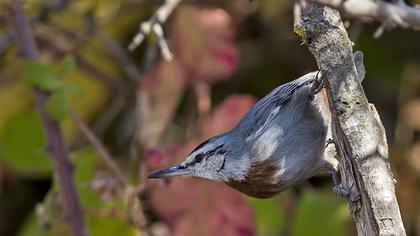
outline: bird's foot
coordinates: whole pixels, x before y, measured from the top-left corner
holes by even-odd
[[[326,140],[326,147],[327,147],[332,144],[336,145],[335,144],[335,141],[331,138],[330,138]]]
[[[359,201],[360,199],[360,194],[354,187],[354,182],[351,186],[345,185],[342,183],[338,183],[337,174],[338,173],[334,171],[330,172],[332,173],[333,185],[334,183],[333,190],[334,192],[337,196],[344,197],[348,198],[349,201],[353,203]]]
[[[323,79],[323,75],[322,75],[319,77],[320,70],[319,69],[316,75],[316,79],[315,79],[313,84],[311,88],[310,97],[311,102],[314,99],[315,95],[319,93],[324,87]]]

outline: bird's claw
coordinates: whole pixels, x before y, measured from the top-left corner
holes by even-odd
[[[332,171],[333,186],[333,190],[336,195],[341,197],[345,197],[348,198],[349,201],[353,203],[359,201],[360,199],[360,194],[354,187],[354,182],[351,186],[345,185],[342,183],[338,183],[337,174],[335,171]]]
[[[353,183],[350,187],[348,186],[344,186],[343,184],[339,184],[333,187],[334,194],[335,193],[337,196],[349,198],[348,199],[349,201],[353,203],[359,201],[360,199],[360,193],[353,188],[354,184]]]
[[[311,88],[310,99],[311,100],[313,100],[316,94],[318,94],[324,87],[323,78],[322,80],[323,75],[320,77],[318,77],[320,71],[319,69],[316,75],[316,79],[315,79],[313,84]]]
[[[326,140],[326,147],[330,145],[331,144],[335,144],[334,140],[330,138]]]

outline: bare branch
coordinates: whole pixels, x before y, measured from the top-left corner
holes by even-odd
[[[129,182],[119,167],[114,161],[114,160],[111,155],[106,148],[96,136],[92,131],[75,112],[71,112],[71,117],[73,121],[76,125],[82,132],[88,140],[96,149],[98,151],[104,162],[107,166],[113,173],[120,183],[124,185],[124,187],[128,186]]]
[[[384,25],[387,27],[399,26],[405,28],[411,28],[416,30],[420,30],[420,8],[413,7],[409,6],[402,1],[398,1],[397,3],[390,3],[385,1],[367,0],[309,0],[336,9],[346,16],[354,18],[374,20],[380,21]]]
[[[105,33],[103,31],[98,25],[95,18],[88,11],[84,16],[85,26],[86,24],[88,29],[87,31],[87,35],[81,36],[79,34],[66,30],[65,31],[65,27],[59,26],[59,27],[64,34],[69,35],[77,41],[83,41],[86,36],[97,36],[103,45],[106,51],[112,56],[113,56],[116,61],[120,63],[124,70],[127,76],[134,81],[138,80],[140,76],[140,70],[127,53],[127,51]]]
[[[129,56],[128,54],[127,56],[127,51],[103,32],[99,29],[98,30],[97,28],[96,33],[97,34],[99,39],[105,47],[108,52],[119,62],[124,69],[125,73],[134,81],[137,81],[140,77],[140,70]]]
[[[91,78],[99,81],[103,84],[110,90],[118,92],[118,96],[125,96],[127,99],[130,95],[130,88],[120,79],[102,70],[96,66],[92,64],[78,53],[74,50],[64,47],[49,37],[41,34],[37,34],[36,38],[41,45],[43,44],[48,45],[48,48],[45,48],[57,56],[62,57],[68,54],[73,54],[77,63],[78,67],[83,71],[91,76]],[[69,38],[71,36],[65,35]]]
[[[295,23],[295,32],[300,35],[317,61],[318,66],[326,75],[324,80],[332,114],[332,130],[335,145],[340,156],[341,187],[346,193],[354,221],[359,235],[406,235],[395,193],[394,179],[390,170],[388,158],[388,149],[384,127],[373,105],[369,104],[362,88],[353,57],[352,48],[352,43],[349,39],[338,12],[328,7],[322,7],[313,3],[309,3],[301,12],[301,20]]]
[[[162,54],[166,60],[172,60],[172,55],[170,52],[165,39],[164,36],[161,24],[163,24],[168,18],[176,7],[182,0],[166,0],[164,4],[158,8],[153,16],[147,21],[142,23],[139,27],[139,31],[134,37],[132,41],[128,47],[128,50],[132,51],[140,45],[144,40],[146,36],[153,32],[158,36],[159,43],[160,48],[161,46]]]
[[[99,153],[107,167],[111,170],[120,183],[121,183],[124,190],[124,198],[128,206],[130,219],[134,224],[141,232],[145,231],[144,227],[146,224],[146,218],[142,211],[142,205],[139,200],[137,195],[145,190],[146,184],[146,165],[142,165],[139,182],[138,186],[132,186],[111,155],[106,148],[96,136],[93,132],[83,120],[75,113],[71,111],[71,116],[74,122],[82,132],[88,140],[96,149]]]
[[[65,206],[68,216],[68,220],[75,235],[80,236],[87,236],[88,234],[84,221],[84,217],[76,189],[73,177],[73,167],[69,160],[69,159],[62,133],[58,122],[52,119],[46,112],[45,105],[49,97],[49,94],[36,88],[35,90],[37,108],[41,118],[43,126],[48,142],[48,151],[52,156],[60,185],[60,190],[64,198]],[[18,0],[14,0],[10,10],[14,27],[16,32],[21,55],[25,58],[29,59],[38,60],[39,54],[36,43],[31,30],[29,22],[22,8],[22,3]]]
[[[158,38],[158,43],[161,50],[161,52],[165,60],[169,61],[173,59],[173,56],[166,41],[163,30],[160,24],[154,24],[152,28]]]

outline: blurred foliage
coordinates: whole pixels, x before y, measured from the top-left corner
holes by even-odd
[[[260,200],[261,199],[250,198],[249,200],[253,207],[254,208],[257,227],[257,231],[258,235],[264,235],[268,236],[273,235],[278,235],[281,233],[284,226],[285,217],[280,207],[280,201],[279,197],[273,197],[275,198]],[[279,210],[272,210],[277,209]]]
[[[33,112],[26,112],[20,114],[9,121],[2,135],[1,149],[2,151],[1,160],[7,165],[17,171],[17,174],[20,174],[28,176],[32,175],[36,178],[50,174],[52,170],[52,165],[51,160],[45,149],[46,143],[40,120],[37,114]]]
[[[89,232],[93,235],[137,235],[135,229],[127,223],[128,219],[127,212],[122,195],[115,193],[115,186],[113,179],[106,175],[107,172],[100,168],[100,160],[97,153],[93,150],[84,150],[72,155],[72,159],[75,166],[75,179],[81,202],[86,214]],[[54,186],[46,197],[43,203],[38,205],[36,209],[36,217],[30,217],[26,223],[26,227],[23,227],[19,235],[70,235],[71,232],[67,224],[64,223],[63,218],[62,206],[57,198],[58,192]]]
[[[345,235],[346,231],[345,227],[345,223],[349,222],[350,216],[347,208],[340,200],[328,193],[307,191],[303,194],[297,207],[292,227],[291,235],[297,236],[312,235]],[[305,228],[301,226],[305,224]]]
[[[89,230],[90,235],[96,235],[111,236],[115,235],[128,236],[134,236],[138,235],[135,229],[127,224],[125,220],[118,219],[114,217],[107,217],[103,216],[95,217],[87,217],[87,223]],[[47,232],[41,229],[39,225],[36,221],[36,216],[31,216],[22,229],[22,231],[17,235],[22,236],[44,236],[67,235],[71,235],[71,232],[67,224],[61,223],[54,224],[54,226]]]
[[[156,1],[123,0],[49,1],[23,1],[26,12],[32,20],[33,31],[41,52],[41,61],[21,61],[7,8],[10,1],[0,2],[0,143],[0,235],[69,235],[60,188],[56,180],[52,161],[47,153],[46,141],[31,88],[36,87],[51,94],[46,107],[50,116],[60,121],[75,169],[75,180],[91,235],[278,235],[356,235],[345,201],[333,196],[329,178],[321,176],[268,200],[250,199],[223,184],[189,178],[177,178],[165,181],[144,181],[147,173],[182,160],[195,146],[205,139],[231,129],[254,103],[276,86],[315,69],[316,65],[311,55],[292,32],[293,19],[291,2],[278,0],[236,1],[184,1],[163,26],[174,60],[168,62],[162,59],[155,34],[150,35],[134,53],[124,50],[142,22],[146,21],[158,6]],[[371,38],[377,24],[366,25],[354,20],[348,30],[356,49],[364,51],[367,71],[364,87],[369,100],[375,104],[385,125],[390,146],[391,166],[398,181],[397,192],[408,235],[420,235],[420,206],[416,203],[420,196],[420,119],[420,32],[397,29],[386,33],[378,40]],[[90,144],[69,117],[70,110],[79,115],[111,152],[116,162],[135,189],[121,185],[107,166],[94,146]],[[45,195],[45,180],[53,182]],[[17,210],[24,206],[27,211]]]
[[[69,114],[69,106],[67,94],[71,93],[80,95],[81,91],[77,86],[72,86],[68,85],[64,86],[62,80],[59,79],[73,70],[75,66],[74,58],[67,56],[61,61],[59,66],[56,69],[50,66],[32,60],[24,61],[21,70],[21,79],[25,82],[39,89],[50,92],[51,94],[46,104],[46,109],[51,117],[57,120],[62,120]]]

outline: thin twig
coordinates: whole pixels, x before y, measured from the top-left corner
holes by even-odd
[[[88,140],[96,149],[98,151],[104,162],[107,166],[113,173],[118,180],[123,186],[124,194],[124,198],[128,206],[130,219],[134,222],[135,226],[142,232],[145,231],[144,225],[146,225],[146,218],[141,210],[143,209],[137,195],[145,190],[146,184],[146,168],[144,164],[140,170],[139,184],[136,186],[131,185],[111,155],[106,148],[93,132],[88,126],[77,114],[72,111],[70,115],[72,119]]]
[[[39,10],[36,15],[32,20],[36,22],[43,21],[48,18],[48,15],[53,12],[56,12],[62,10],[68,6],[71,1],[69,0],[55,0],[47,4],[46,4],[40,7]],[[0,55],[2,55],[14,42],[13,33],[6,30],[6,33],[0,37]],[[1,18],[0,19],[0,25],[6,25],[5,19]]]
[[[124,48],[122,47],[112,39],[99,28],[94,18],[91,13],[85,13],[84,16],[85,24],[89,30],[87,30],[87,36],[97,36],[103,45],[106,51],[118,61],[124,69],[127,76],[134,81],[137,81],[140,76],[140,70],[137,66],[129,56]],[[79,41],[81,41],[80,39],[85,38],[68,31],[64,34],[70,34]],[[56,25],[62,30],[60,31],[66,31],[60,24]]]
[[[105,131],[117,117],[121,112],[127,104],[127,99],[125,99],[119,96],[116,96],[115,99],[111,99],[110,103],[105,109],[99,116],[92,125],[92,130],[98,135],[103,134]]]
[[[74,57],[79,68],[83,71],[87,73],[92,76],[90,78],[94,79],[100,82],[106,86],[109,90],[118,92],[118,96],[123,96],[128,99],[130,94],[131,89],[120,79],[102,70],[96,66],[92,64],[82,56],[74,50],[68,49],[70,48],[65,48],[51,38],[44,35],[38,34],[40,35],[36,35],[36,39],[42,44],[48,45],[47,49],[55,55],[59,57],[62,57],[70,53],[72,53]]]
[[[137,81],[139,79],[140,75],[140,70],[138,67],[129,56],[124,48],[123,48],[99,29],[95,31],[97,31],[97,35],[99,39],[104,46],[107,51],[123,66],[125,72],[133,81]]]
[[[386,1],[366,0],[309,0],[338,10],[346,16],[349,17],[361,19],[377,20],[387,27],[399,26],[405,28],[411,28],[416,30],[420,30],[420,8],[412,7],[404,3],[404,1],[399,1],[396,3],[391,3]]]
[[[52,156],[60,185],[60,189],[64,199],[65,206],[68,216],[67,218],[75,235],[80,236],[87,236],[88,234],[84,221],[83,211],[77,193],[73,177],[73,167],[69,160],[69,159],[62,133],[58,122],[52,119],[46,112],[45,105],[49,97],[49,94],[39,89],[35,89],[36,100],[37,108],[41,118],[45,134],[47,138],[48,142],[47,150]],[[36,43],[31,30],[29,22],[23,10],[20,0],[14,0],[10,8],[11,16],[14,25],[14,29],[16,32],[21,55],[26,59],[39,60],[39,54]]]
[[[73,121],[76,125],[82,132],[88,140],[96,149],[98,151],[104,162],[107,166],[113,173],[120,183],[124,185],[125,187],[129,185],[129,182],[119,167],[114,161],[114,160],[111,155],[106,148],[93,132],[75,112],[71,112],[70,114]]]
[[[78,53],[74,53],[74,56],[78,66],[84,71],[92,75],[91,79],[92,78],[103,83],[105,85],[112,91],[117,91],[120,96],[124,96],[129,99],[131,92],[131,90],[127,84],[126,84],[120,79],[102,70],[96,66],[92,64]]]
[[[141,23],[139,27],[139,31],[134,37],[132,41],[128,47],[128,50],[132,51],[140,45],[144,41],[145,37],[153,31],[158,38],[159,45],[161,48],[163,56],[167,60],[172,60],[172,55],[166,42],[163,32],[161,24],[163,24],[168,18],[176,7],[182,0],[166,0],[164,4],[157,9],[155,13],[148,21]]]

